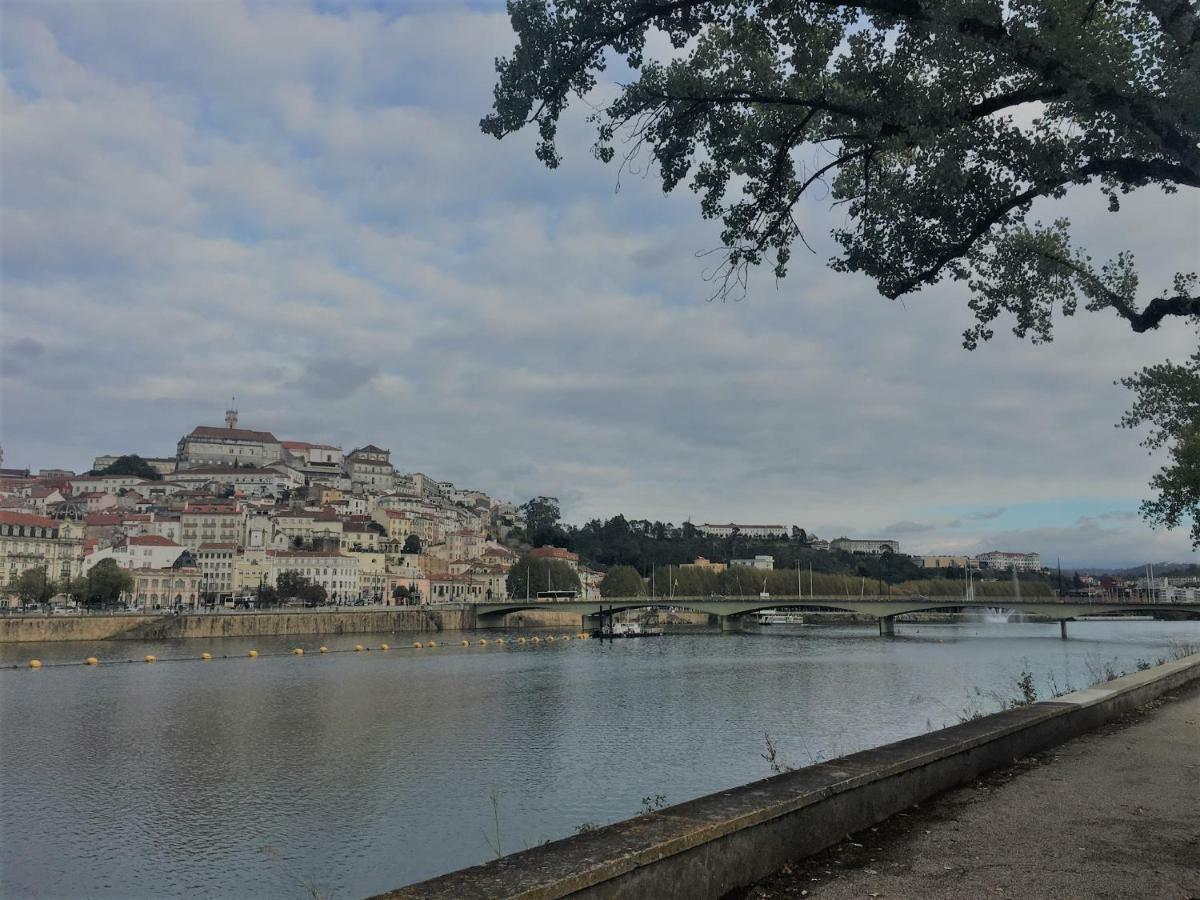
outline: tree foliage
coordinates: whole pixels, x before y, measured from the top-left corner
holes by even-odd
[[[561,513],[558,499],[553,497],[539,496],[529,500],[519,508],[525,523],[524,532],[530,543],[536,546],[561,546],[561,531],[559,523]]]
[[[149,480],[162,480],[163,476],[160,472],[136,454],[121,455],[108,466],[99,470],[93,470],[92,475],[111,475],[134,476]]]
[[[956,0],[509,0],[509,13],[518,40],[511,57],[498,59],[493,109],[480,126],[498,139],[532,124],[540,135],[535,155],[550,168],[558,166],[557,124],[573,98],[588,95],[607,66],[618,61],[631,70],[612,102],[592,110],[598,160],[656,169],[667,192],[685,183],[699,195],[702,215],[723,223],[714,297],[740,296],[752,267],[765,263],[782,279],[803,236],[794,211],[803,198],[819,191],[838,211],[832,269],[866,274],[892,300],[946,280],[964,283],[975,322],[962,336],[968,349],[992,337],[996,321],[1007,315],[1017,336],[1050,341],[1054,318],[1085,309],[1116,314],[1138,333],[1200,316],[1200,280],[1194,271],[1176,272],[1160,296],[1146,297],[1131,251],[1097,262],[1074,241],[1067,217],[1033,218],[1034,203],[1056,201],[1087,185],[1098,185],[1114,214],[1128,193],[1153,186],[1167,193],[1200,187],[1200,17],[1195,0],[1021,0],[1011,3]],[[1160,496],[1142,509],[1153,523],[1172,527],[1195,513],[1196,439],[1189,429],[1171,431],[1169,464],[1152,484]],[[661,60],[647,53],[651,34],[665,35],[671,48]],[[1133,379],[1136,389],[1159,377],[1148,370]]]
[[[409,534],[405,539],[402,548],[402,552],[408,554],[420,554],[422,550],[422,545],[419,536],[415,534]]]
[[[58,588],[54,580],[48,577],[46,569],[41,566],[24,570],[11,585],[10,590],[15,593],[22,605],[37,605],[46,604],[58,592]]]
[[[634,73],[613,102],[595,112],[597,158],[611,162],[623,141],[626,164],[644,152],[651,157],[668,192],[687,180],[700,197],[702,214],[724,223],[720,292],[745,285],[747,267],[769,261],[777,277],[786,275],[794,243],[803,238],[794,214],[797,202],[818,186],[843,211],[845,224],[832,231],[841,253],[831,262],[835,270],[866,273],[892,300],[947,278],[969,282],[977,324],[964,336],[968,347],[992,335],[991,324],[1004,311],[1014,315],[1016,333],[1048,340],[1053,310],[1070,316],[1081,300],[1091,309],[1109,308],[1142,332],[1169,316],[1200,314],[1196,274],[1181,272],[1166,295],[1139,306],[1137,273],[1127,252],[1099,266],[1071,243],[1069,221],[1027,221],[1034,200],[1063,198],[1072,188],[1098,182],[1117,211],[1121,195],[1153,184],[1169,191],[1200,187],[1200,21],[1190,0],[1028,0],[1010,4],[952,0],[511,0],[508,10],[519,41],[511,58],[498,60],[494,110],[480,125],[498,138],[533,123],[540,133],[537,156],[550,167],[558,165],[557,125],[571,98],[589,93],[608,62],[619,56]],[[647,38],[654,30],[666,35],[675,51],[667,61],[647,58]]]
[[[521,556],[508,573],[506,587],[510,596],[524,597],[527,591],[532,598],[540,591],[553,590],[581,591],[581,583],[577,573],[569,564],[561,560],[536,557],[526,554]]]
[[[115,605],[120,599],[121,595],[131,592],[134,586],[134,580],[129,572],[119,567],[115,560],[103,559],[87,572],[85,605],[104,607]]]
[[[1144,501],[1142,507],[1143,516],[1154,525],[1169,528],[1181,527],[1191,520],[1190,535],[1193,547],[1200,549],[1200,348],[1182,364],[1167,362],[1145,368],[1120,382],[1135,392],[1136,401],[1120,422],[1123,427],[1135,428],[1148,423],[1151,431],[1141,444],[1151,452],[1166,449],[1168,463],[1151,479],[1151,487],[1157,494],[1155,499]]]
[[[646,584],[636,570],[630,566],[619,565],[612,568],[606,573],[599,587],[600,592],[603,597],[626,597],[645,596],[647,592]]]
[[[297,598],[303,600],[306,605],[316,605],[324,603],[327,598],[327,592],[325,588],[295,570],[287,570],[280,572],[276,580],[276,590],[279,597],[286,599]]]

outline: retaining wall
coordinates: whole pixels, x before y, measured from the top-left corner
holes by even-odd
[[[387,900],[418,898],[523,898],[541,900],[570,896],[593,898],[717,898],[775,872],[789,861],[818,852],[855,832],[1014,760],[1077,736],[1200,677],[1200,653],[1088,689],[816,765],[715,794],[380,895]]]
[[[237,612],[172,616],[97,615],[0,618],[0,642],[41,642],[119,640],[158,640],[255,636],[326,635],[404,631],[418,632],[471,629],[475,627],[474,609],[468,606],[434,608],[406,607],[363,610]]]

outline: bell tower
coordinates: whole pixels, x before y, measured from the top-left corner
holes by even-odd
[[[225,413],[225,424],[227,429],[236,429],[238,421],[238,413],[236,407],[236,398],[232,396],[230,406]]]

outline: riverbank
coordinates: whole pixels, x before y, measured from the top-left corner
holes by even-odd
[[[0,618],[0,643],[48,643],[70,641],[109,641],[124,640],[151,641],[237,637],[259,637],[453,631],[474,629],[475,625],[474,611],[469,605],[430,607],[392,607],[352,610],[247,611],[174,615],[127,615],[17,616]]]
[[[1008,767],[858,834],[817,855],[792,864],[739,895],[748,900],[806,897],[839,900],[867,897],[920,897],[934,900],[994,896],[1049,900],[1065,897],[1200,897],[1200,717],[1200,681],[1144,706],[1123,719],[1050,750],[1029,755]]]

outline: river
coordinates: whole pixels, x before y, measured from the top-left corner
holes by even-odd
[[[437,650],[413,650],[410,643],[430,635],[219,640],[206,642],[0,645],[0,665],[43,659],[43,669],[0,670],[0,891],[4,897],[354,897],[384,890],[542,842],[636,814],[647,797],[674,803],[770,775],[764,734],[770,734],[783,763],[799,766],[954,724],[973,710],[994,711],[1028,669],[1040,691],[1083,687],[1109,669],[1124,672],[1169,655],[1171,642],[1200,642],[1200,622],[1070,622],[1070,640],[1061,641],[1057,623],[899,624],[897,638],[880,638],[873,626],[766,627],[753,634],[689,633],[611,643],[571,640],[515,644],[515,633],[440,634]],[[320,641],[336,652],[387,640],[396,650],[315,654]],[[137,663],[59,666],[92,655]],[[463,637],[493,643],[461,648]],[[286,652],[295,645],[309,648],[302,658]],[[201,663],[202,650],[219,658]]]

